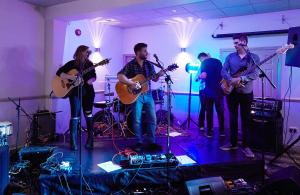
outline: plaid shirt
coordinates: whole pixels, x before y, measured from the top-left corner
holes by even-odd
[[[137,63],[136,59],[133,59],[124,66],[118,73],[119,74],[123,74],[130,79],[131,78],[135,77],[136,75],[141,74],[145,76],[147,78],[155,74],[156,74],[154,67],[149,61],[145,60],[142,67]],[[148,83],[149,89],[148,93],[151,93],[151,82],[150,79]]]

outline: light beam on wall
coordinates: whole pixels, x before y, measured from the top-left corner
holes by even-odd
[[[192,36],[195,30],[201,21],[201,18],[195,19],[193,17],[183,18],[179,17],[175,17],[169,20],[166,20],[166,22],[172,29],[176,35],[178,42],[179,47],[182,48],[187,48],[189,45],[192,38]]]
[[[100,52],[100,49],[102,45],[102,41],[103,39],[104,33],[108,25],[112,25],[118,23],[118,21],[114,19],[107,19],[100,17],[89,20],[87,20],[87,26],[90,33],[91,40],[92,44],[95,49],[95,51],[90,55],[90,59],[93,63],[97,63],[101,61],[103,58]]]
[[[200,17],[196,19],[192,17],[184,18],[179,17],[175,17],[169,20],[166,20],[166,22],[171,28],[175,34],[177,39],[178,45],[180,49],[180,53],[176,56],[176,60],[177,64],[184,66],[188,63],[191,63],[193,58],[192,57],[187,51],[186,53],[186,48],[189,46],[192,39],[192,36],[195,30],[201,21]]]

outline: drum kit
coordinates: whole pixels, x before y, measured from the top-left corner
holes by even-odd
[[[126,105],[121,102],[118,97],[114,97],[115,93],[110,91],[110,81],[107,84],[108,93],[103,94],[108,100],[96,102],[94,103],[94,107],[102,110],[97,112],[94,116],[94,121],[93,125],[94,131],[95,136],[103,136],[126,137],[130,137],[134,136],[133,123],[133,119],[131,105]],[[164,82],[162,79],[160,82],[160,88],[152,90],[152,94],[154,101],[155,105],[159,105],[159,109],[156,112],[158,129],[161,129],[158,127],[167,125],[167,110],[163,110],[165,91],[164,93],[163,86]],[[141,120],[143,121],[142,125],[142,129],[146,129],[146,120]],[[145,118],[145,111],[142,112],[142,118]],[[171,122],[173,122],[174,115],[171,115]],[[159,134],[159,130],[155,133]]]

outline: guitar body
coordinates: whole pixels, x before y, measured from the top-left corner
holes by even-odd
[[[53,92],[56,97],[64,98],[68,97],[68,95],[71,91],[71,90],[79,85],[79,82],[72,84],[73,83],[69,81],[71,80],[65,79],[60,78],[62,77],[56,76],[55,77],[52,82],[52,86]],[[78,71],[75,69],[73,69],[66,73],[70,75],[76,76],[78,75]]]
[[[69,94],[72,90],[73,89],[81,84],[81,82],[77,80],[75,82],[68,79],[62,79],[62,78],[58,76],[54,76],[56,77],[52,80],[52,90],[55,96],[57,97],[64,98],[68,97]],[[84,70],[83,70],[81,74],[84,75],[92,70],[94,70],[96,67],[105,65],[109,63],[110,59],[105,59],[100,62]],[[71,69],[71,70],[66,73],[66,74],[74,76],[77,76],[79,72],[75,69]]]
[[[227,80],[223,79],[222,79],[220,83],[222,89],[224,94],[227,95],[228,95],[233,91],[234,87],[234,86],[230,84]]]
[[[120,100],[123,104],[131,104],[135,102],[141,93],[147,92],[149,90],[148,87],[148,83],[146,83],[143,85],[142,85],[141,89],[132,91],[127,85],[119,81],[118,83],[117,81],[115,88]],[[132,81],[141,83],[142,82],[146,80],[146,79],[143,74],[139,74],[132,78],[131,79]]]

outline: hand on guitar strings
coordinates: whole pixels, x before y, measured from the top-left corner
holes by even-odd
[[[134,90],[138,90],[142,87],[141,86],[139,82],[134,82],[128,86],[131,88],[129,89]]]
[[[231,85],[232,85],[238,88],[239,87],[243,86],[242,81],[241,83],[241,78],[239,77],[235,78],[232,78],[231,81]]]

